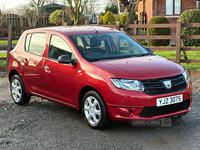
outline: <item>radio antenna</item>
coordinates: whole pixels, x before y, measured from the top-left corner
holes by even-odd
[[[94,29],[96,34],[98,34],[98,30],[96,29],[92,26],[89,26]]]

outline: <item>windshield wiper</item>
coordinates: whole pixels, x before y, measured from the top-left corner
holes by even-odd
[[[136,57],[140,57],[148,55],[153,55],[150,53],[144,53],[139,55],[135,55],[121,56],[113,57],[103,58],[96,61],[103,61],[111,59],[120,59],[127,58]]]
[[[98,61],[103,61],[110,60],[110,58],[105,58],[101,59],[96,60]]]
[[[126,56],[119,56],[112,58],[115,59],[121,59],[126,58],[135,57],[133,55],[130,55]]]
[[[148,55],[153,55],[150,53],[144,53],[139,55],[135,56],[137,57],[140,57]]]

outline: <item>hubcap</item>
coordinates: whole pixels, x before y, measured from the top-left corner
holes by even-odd
[[[19,102],[21,99],[22,94],[22,90],[20,82],[16,79],[15,78],[12,82],[12,88],[11,86],[12,96],[15,102]]]
[[[100,122],[101,115],[101,111],[99,103],[93,96],[89,96],[85,101],[84,106],[84,113],[87,120],[91,125],[95,125],[98,124],[99,120]]]

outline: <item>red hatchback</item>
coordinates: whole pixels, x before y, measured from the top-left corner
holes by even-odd
[[[81,110],[86,121],[91,128],[97,129],[101,129],[105,127],[112,121],[125,121],[130,122],[134,120],[150,120],[185,114],[189,112],[191,108],[192,96],[192,88],[190,78],[188,72],[180,65],[172,62],[162,57],[154,55],[151,49],[143,47],[124,33],[108,28],[87,26],[89,27],[61,27],[43,28],[31,30],[24,32],[15,48],[9,54],[10,60],[8,74],[10,85],[11,95],[15,103],[22,105],[28,103],[32,95],[38,96],[59,103]]]

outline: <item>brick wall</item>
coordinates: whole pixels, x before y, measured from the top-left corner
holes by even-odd
[[[176,23],[179,17],[180,16],[174,17],[176,16],[166,16],[166,1],[164,0],[157,0],[157,15],[160,16],[164,16],[168,18],[166,19],[168,19],[170,23]],[[181,0],[181,13],[188,9],[195,9],[196,7],[196,0]],[[176,30],[175,28],[171,28],[171,33],[172,35],[176,34]]]
[[[152,9],[153,5],[153,1],[155,0],[146,0],[146,6],[147,20],[147,24],[149,22],[150,18],[154,17],[153,16],[153,11],[152,13],[153,7]]]
[[[182,12],[181,13],[188,9],[196,9],[196,0],[182,0]]]
[[[147,19],[147,23],[148,23],[150,18],[156,15],[159,16],[164,16],[168,18],[166,19],[168,19],[170,23],[176,23],[178,19],[179,16],[166,16],[166,0],[157,0],[157,8],[156,10],[155,6],[156,7],[155,3],[156,0],[146,0],[146,7]],[[181,13],[188,9],[195,9],[196,7],[196,0],[181,0]],[[138,14],[143,11],[143,1],[140,1],[139,3],[138,10]],[[170,33],[175,34],[175,29],[171,29],[172,32]],[[157,10],[157,12],[155,11]],[[140,17],[139,18],[140,20]]]
[[[145,10],[146,8],[147,18],[147,23],[151,17],[155,16],[156,12],[154,11],[156,10],[155,6],[155,2],[156,0],[146,0],[146,6]],[[157,12],[157,16],[166,16],[166,0],[157,0]],[[180,0],[182,1],[181,8],[182,6],[181,13],[188,9],[195,9],[196,7],[196,0]],[[140,1],[138,7],[138,14],[143,11],[143,1]],[[171,21],[178,20],[176,19],[168,19]],[[168,18],[170,18],[169,16]]]
[[[145,7],[146,5],[145,10],[147,14],[147,19],[146,17],[147,20],[147,24],[149,21],[149,20],[153,15],[152,8],[153,10],[152,5],[153,7],[153,1],[155,0],[146,0],[146,2]],[[140,1],[138,7],[138,19],[140,22],[140,14],[143,10],[143,1]]]
[[[138,5],[138,21],[140,21],[140,14],[143,10],[143,2],[141,0]]]
[[[157,16],[165,16],[166,14],[166,1],[164,0],[157,0]],[[154,6],[155,8],[155,5]],[[154,14],[155,16],[155,13]]]

